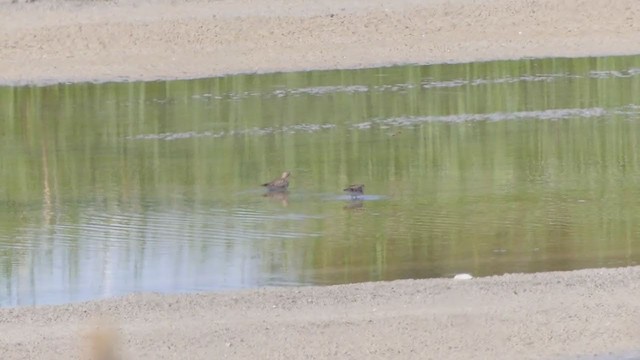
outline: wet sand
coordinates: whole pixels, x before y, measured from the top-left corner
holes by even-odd
[[[558,273],[518,274],[462,281],[448,279],[410,280],[325,287],[263,289],[223,293],[179,295],[142,294],[115,299],[68,305],[0,309],[0,359],[54,359],[87,358],[88,344],[108,345],[118,343],[125,359],[471,359],[566,359],[576,355],[619,354],[640,350],[640,267],[604,270],[597,269]],[[0,0],[0,84],[193,78],[235,73],[366,67],[406,63],[437,63],[552,56],[584,56],[640,53],[640,3],[634,0],[598,1],[433,0],[363,1],[350,0],[118,1],[45,1],[21,3]],[[97,318],[113,327],[96,335],[90,335]]]

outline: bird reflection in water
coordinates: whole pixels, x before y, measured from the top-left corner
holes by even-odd
[[[344,210],[355,211],[363,211],[364,209],[364,204],[363,200],[359,199],[353,199],[355,200],[350,200],[343,208]]]
[[[263,193],[263,197],[268,198],[272,201],[281,203],[283,207],[287,207],[289,203],[288,200],[289,191],[274,191],[276,192],[271,191],[273,192],[268,192],[264,194]]]

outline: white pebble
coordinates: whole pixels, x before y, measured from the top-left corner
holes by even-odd
[[[458,274],[454,276],[454,280],[468,280],[473,279],[473,276],[469,274],[465,273],[461,273],[463,274]]]

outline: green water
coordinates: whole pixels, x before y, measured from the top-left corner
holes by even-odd
[[[464,271],[475,276],[637,264],[640,260],[640,57],[553,59],[238,76],[189,81],[60,85],[41,87],[0,87],[0,305],[6,306],[80,301],[143,291],[179,292],[279,285],[320,285],[405,278],[451,277]],[[266,197],[260,185],[286,170],[292,171],[289,193]],[[350,183],[366,183],[364,199],[352,201],[341,190]]]

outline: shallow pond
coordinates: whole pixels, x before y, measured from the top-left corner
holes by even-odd
[[[40,87],[0,87],[0,181],[0,306],[73,302],[143,291],[177,292],[282,285],[320,285],[406,278],[448,277],[467,271],[475,276],[639,264],[640,248],[640,57],[550,59],[237,76],[188,81],[59,85]],[[260,185],[286,170],[292,171],[289,193],[266,196]],[[364,198],[353,201],[340,190],[352,183],[366,183]]]

